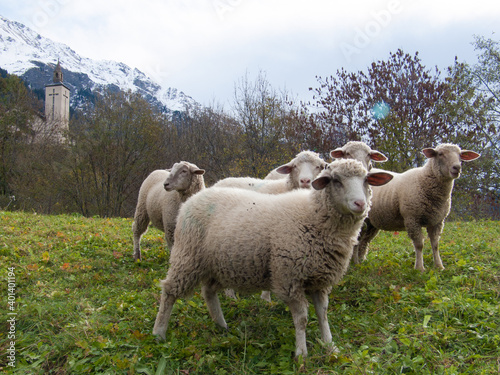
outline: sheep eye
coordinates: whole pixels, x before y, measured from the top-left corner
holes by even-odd
[[[332,178],[331,183],[338,186],[342,186],[342,182],[337,178]]]

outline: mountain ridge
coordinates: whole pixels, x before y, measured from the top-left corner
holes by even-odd
[[[94,60],[80,56],[75,51],[65,44],[52,41],[19,22],[10,20],[0,15],[0,68],[4,69],[11,74],[17,75],[23,79],[34,89],[43,89],[45,85],[51,83],[53,70],[59,60],[64,76],[64,82],[72,89],[71,106],[76,108],[80,104],[78,94],[80,90],[86,91],[122,90],[140,93],[147,101],[169,115],[176,111],[182,112],[201,106],[194,99],[175,88],[161,86],[136,68],[131,68],[124,63],[108,60]]]

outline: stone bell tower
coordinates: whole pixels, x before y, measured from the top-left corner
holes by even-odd
[[[59,61],[58,62],[53,74],[53,83],[45,85],[45,114],[47,125],[52,126],[60,132],[66,132],[69,128],[69,109],[70,89],[63,82],[63,73]]]

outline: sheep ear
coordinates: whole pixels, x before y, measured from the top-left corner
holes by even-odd
[[[370,185],[375,186],[380,186],[384,185],[393,179],[394,176],[392,174],[385,172],[378,172],[374,173],[368,173],[367,177],[367,181]]]
[[[370,154],[370,159],[377,162],[386,162],[388,159],[385,155],[378,151],[371,151]]]
[[[330,154],[331,157],[337,159],[342,158],[344,157],[344,153],[341,148],[337,148],[337,149],[331,151]]]
[[[432,148],[425,148],[427,149],[423,149],[422,152],[427,158],[432,158],[437,156],[437,152]]]
[[[292,171],[293,170],[293,166],[289,165],[288,163],[277,168],[276,171],[277,172],[281,174],[290,174]]]
[[[193,173],[199,175],[203,175],[205,172],[205,170],[203,169],[197,169],[193,171]]]
[[[460,154],[460,159],[463,161],[471,161],[476,159],[480,157],[480,154],[476,153],[477,152],[467,150],[463,150]]]
[[[315,190],[321,190],[325,188],[330,182],[331,181],[331,177],[327,176],[317,177],[311,184],[312,186]]]

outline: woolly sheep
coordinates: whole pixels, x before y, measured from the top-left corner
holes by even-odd
[[[434,265],[440,269],[444,269],[438,249],[438,244],[445,220],[449,213],[451,205],[451,195],[455,179],[460,176],[462,161],[473,161],[481,155],[473,151],[461,150],[457,145],[449,144],[442,144],[434,148],[426,148],[422,152],[429,159],[424,166],[411,169],[401,174],[393,172],[394,178],[388,185],[373,188],[372,206],[366,224],[361,233],[359,243],[354,250],[353,263],[365,260],[368,244],[380,230],[401,231],[407,231],[408,235],[413,242],[416,257],[415,264],[415,269],[425,271],[422,252],[424,239],[421,228],[426,226],[433,253]]]
[[[311,183],[320,172],[325,168],[326,164],[319,156],[316,152],[308,151],[303,151],[296,155],[296,157],[289,162],[276,168],[267,175],[263,180],[280,180],[285,179],[288,185],[286,189],[288,191],[299,188],[311,188]]]
[[[293,160],[275,169],[268,174],[264,180],[248,177],[243,177],[237,178],[231,177],[220,181],[213,186],[215,187],[233,187],[251,190],[266,194],[281,194],[295,189],[302,188],[307,189],[311,187],[311,183],[321,171],[325,168],[326,164],[317,153],[308,150],[300,152]],[[271,302],[271,297],[269,291],[263,291],[261,295],[262,299]],[[226,290],[225,295],[231,298],[236,298],[234,290]]]
[[[202,294],[212,318],[220,327],[227,328],[217,294],[220,289],[229,288],[242,292],[252,292],[264,289],[272,291],[287,304],[291,312],[296,332],[296,356],[307,355],[305,330],[307,322],[308,302],[305,295],[312,297],[318,319],[322,341],[335,350],[327,318],[328,296],[334,284],[338,283],[346,271],[361,226],[370,206],[371,189],[368,184],[381,185],[393,177],[386,173],[368,173],[360,162],[352,160],[342,160],[330,164],[312,183],[314,190],[302,189],[278,195],[261,194],[253,191],[231,188],[211,188],[198,193],[184,204],[179,213],[167,278],[161,282],[162,290],[159,309],[152,333],[164,339],[173,306],[177,298],[189,296],[201,282]]]
[[[152,222],[153,226],[165,232],[165,238],[168,248],[172,247],[176,220],[180,205],[197,192],[205,188],[203,175],[205,171],[199,168],[195,165],[185,161],[174,164],[171,170],[155,170],[145,179],[140,188],[134,219],[133,228],[134,260],[141,259],[140,241],[142,236],[147,229],[150,222]]]
[[[386,156],[380,152],[375,150],[372,150],[366,143],[357,141],[350,141],[340,148],[335,149],[330,152],[331,157],[335,159],[344,158],[348,158],[358,160],[363,163],[363,164],[368,171],[370,171],[372,167],[372,162],[384,162],[388,160]]]
[[[366,143],[358,141],[350,141],[340,148],[335,149],[330,152],[331,157],[335,159],[354,159],[363,163],[364,167],[369,171],[372,167],[372,161],[380,162],[384,162],[388,160],[386,156],[380,152],[375,150],[372,150]],[[267,175],[265,179],[278,179],[280,175],[277,168]],[[270,293],[266,291],[261,293],[261,298],[267,301],[271,301]],[[226,292],[227,296],[233,297],[235,293]]]

